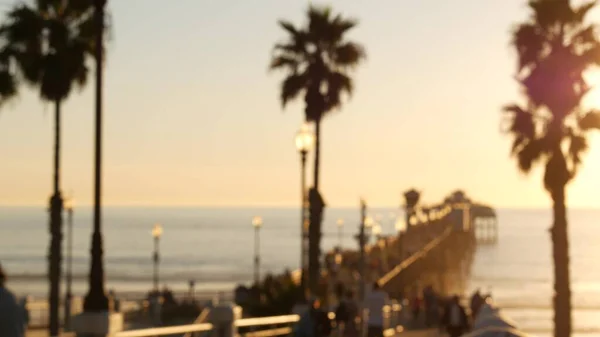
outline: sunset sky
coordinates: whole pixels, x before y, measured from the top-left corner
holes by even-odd
[[[278,99],[281,74],[266,71],[272,46],[286,35],[275,23],[282,17],[301,24],[308,0],[108,0],[114,26],[107,56],[105,96],[104,202],[110,205],[295,206],[299,201],[299,157],[294,146],[294,136],[303,118],[303,104],[292,104],[283,112]],[[500,207],[545,207],[550,204],[537,171],[528,178],[518,173],[515,162],[509,158],[510,139],[499,132],[501,106],[519,98],[514,76],[516,58],[509,44],[511,26],[528,15],[524,0],[483,1],[471,0],[339,0],[326,2],[337,11],[360,19],[360,25],[348,36],[366,46],[369,58],[355,73],[355,96],[323,123],[322,158],[322,192],[329,206],[355,206],[362,195],[371,205],[392,206],[401,204],[401,192],[413,186],[423,190],[426,201],[437,201],[453,189],[462,188],[473,197]],[[53,106],[39,102],[38,93],[26,89],[17,100],[0,109],[0,205],[45,205],[51,191],[52,127]],[[93,80],[83,92],[74,91],[64,106],[62,188],[67,195],[72,191],[79,204],[91,204],[93,175]],[[591,137],[591,147],[579,176],[569,189],[569,205],[576,207],[600,207],[600,133]],[[587,105],[600,107],[600,91],[589,94]],[[0,0],[0,10],[7,10],[12,1]],[[590,75],[590,82],[600,84],[600,73]],[[590,18],[600,23],[600,11],[596,10]]]

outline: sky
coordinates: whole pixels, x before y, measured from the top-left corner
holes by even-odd
[[[308,0],[109,0],[113,27],[106,57],[103,198],[105,205],[188,206],[298,206],[300,193],[299,158],[293,139],[303,119],[302,100],[282,110],[278,97],[282,73],[266,71],[274,44],[286,36],[276,23],[281,17],[301,24]],[[413,187],[423,191],[423,201],[436,202],[456,188],[462,188],[473,198],[500,207],[550,207],[550,200],[543,189],[539,169],[528,176],[521,175],[509,155],[510,139],[500,132],[501,106],[519,99],[519,89],[514,79],[516,58],[509,44],[511,26],[528,16],[524,0],[485,1],[471,0],[340,0],[312,2],[331,5],[335,11],[359,19],[360,24],[347,37],[365,45],[369,59],[354,72],[356,94],[323,122],[321,191],[329,207],[357,206],[361,196],[372,206],[400,206],[403,191]],[[52,164],[52,105],[40,101],[38,92],[25,88],[18,99],[0,109],[0,205],[45,205],[51,192]],[[63,106],[62,189],[83,206],[91,203],[93,192],[93,80],[87,89],[73,92]],[[568,187],[569,206],[600,208],[600,135],[591,135],[591,149],[576,180]],[[592,91],[585,104],[600,108],[600,92]],[[600,72],[591,74],[589,82],[600,84]],[[600,11],[594,11],[590,19],[600,22]],[[0,10],[6,10],[12,1],[2,0]]]

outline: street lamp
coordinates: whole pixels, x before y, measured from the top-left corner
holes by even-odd
[[[345,221],[341,218],[337,220],[338,235],[339,245],[340,251],[342,247],[342,233],[344,222]]]
[[[375,224],[372,228],[372,233],[378,241],[381,237],[382,229],[380,225],[379,224]]]
[[[308,124],[304,122],[295,137],[295,145],[300,155],[301,163],[301,244],[301,256],[300,260],[301,278],[301,288],[304,289],[306,284],[306,272],[308,230],[308,220],[306,215],[307,203],[306,172],[306,160],[308,152],[313,148],[315,138]]]
[[[72,259],[73,251],[72,247],[73,233],[73,211],[75,203],[73,197],[68,197],[65,202],[65,209],[67,212],[67,223],[68,227],[67,238],[67,255],[66,288],[66,295],[64,309],[64,322],[65,330],[70,330],[71,324],[72,283]]]
[[[84,300],[84,312],[89,313],[107,312],[109,308],[108,301],[104,288],[105,284],[103,253],[102,226],[102,155],[103,115],[103,85],[104,35],[105,8],[107,0],[94,0],[94,18],[95,40],[94,57],[96,65],[95,106],[95,112],[94,171],[94,210],[91,255],[91,263],[89,277],[89,291]]]
[[[365,220],[364,218],[365,236],[365,244],[369,243],[370,237],[372,233],[372,229],[375,223],[375,222],[371,216],[366,216]]]
[[[263,219],[259,216],[255,216],[252,220],[252,224],[255,230],[255,244],[254,273],[254,280],[257,287],[260,280],[260,267],[259,244],[260,244],[259,237],[259,231],[263,224]]]
[[[153,256],[154,268],[153,278],[154,290],[158,292],[159,288],[159,240],[163,232],[163,227],[158,223],[154,225],[152,232],[152,236],[154,239],[154,252]]]

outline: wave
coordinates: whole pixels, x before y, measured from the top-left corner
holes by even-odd
[[[551,304],[536,303],[514,302],[499,302],[498,305],[502,310],[554,310]],[[600,311],[600,304],[576,304],[574,303],[572,307],[573,310],[582,311]]]
[[[189,272],[191,273],[161,273],[160,276],[161,281],[183,281],[194,280],[197,282],[244,282],[251,279],[251,273],[210,273],[210,274],[199,272],[195,273]],[[153,280],[153,275],[151,274],[146,275],[125,273],[113,273],[109,271],[107,273],[107,277],[110,281],[125,282],[147,282]],[[20,274],[11,274],[9,278],[10,280],[21,281],[46,281],[48,278],[47,274],[43,273],[22,273]],[[73,280],[78,281],[88,280],[88,274],[73,274]]]
[[[520,284],[526,283],[543,284],[547,284],[551,282],[551,279],[539,277],[540,278],[529,277],[524,275],[511,277],[512,276],[490,276],[476,275],[472,275],[470,282],[495,284],[500,283],[511,284],[509,283]]]
[[[526,333],[533,334],[552,334],[553,332],[553,328],[539,327],[531,327],[533,328],[529,328],[519,329],[522,331]],[[572,334],[599,334],[600,332],[600,328],[591,327],[587,328],[580,328],[574,327],[572,330]]]

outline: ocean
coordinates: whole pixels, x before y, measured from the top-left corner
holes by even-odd
[[[250,282],[253,274],[254,234],[251,222],[253,216],[262,216],[264,224],[260,231],[261,273],[275,273],[299,267],[299,210],[290,208],[144,208],[106,207],[104,213],[104,240],[107,287],[120,293],[145,292],[152,287],[152,259],[153,243],[151,232],[154,223],[162,223],[164,230],[160,243],[160,282],[176,291],[186,291],[189,280],[194,280],[198,291],[229,291],[237,284]],[[468,291],[478,288],[485,292],[490,292],[507,315],[517,322],[522,329],[539,336],[550,336],[552,331],[552,263],[548,230],[551,223],[551,210],[517,210],[499,209],[498,213],[499,227],[499,239],[498,244],[478,247]],[[9,276],[8,286],[19,295],[44,296],[47,290],[45,275],[49,239],[47,215],[43,208],[14,208],[0,207],[0,261]],[[596,241],[600,231],[597,222],[600,217],[600,210],[572,210],[569,215],[570,225],[574,331],[576,336],[600,336],[600,270],[597,266],[600,248]],[[82,207],[74,211],[73,245],[74,293],[82,296],[86,290],[92,222],[91,209]],[[353,236],[357,233],[360,214],[358,208],[332,208],[325,211],[323,247],[328,250],[339,243],[337,219],[343,218],[342,245],[346,247],[358,247]],[[379,216],[384,234],[394,234],[397,217],[404,217],[399,209],[370,209],[370,215]]]

